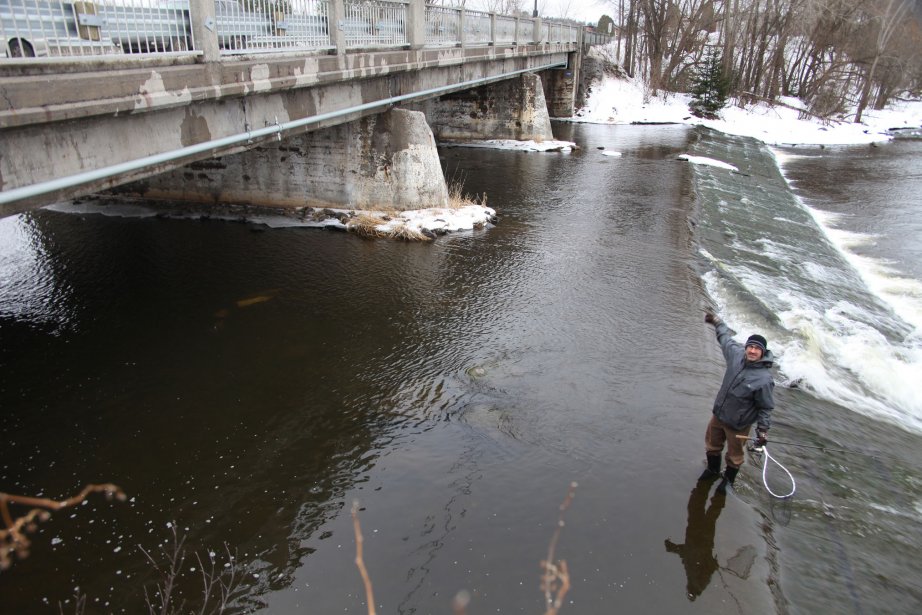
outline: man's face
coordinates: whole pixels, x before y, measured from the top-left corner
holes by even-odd
[[[753,344],[750,344],[745,347],[746,359],[748,362],[752,362],[757,361],[761,359],[763,355],[762,349]]]

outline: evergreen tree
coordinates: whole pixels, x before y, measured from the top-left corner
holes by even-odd
[[[710,46],[695,76],[691,92],[692,98],[689,108],[694,116],[707,119],[717,119],[719,111],[726,106],[729,93],[729,80],[723,72],[721,52],[716,46]]]
[[[605,14],[600,17],[597,26],[596,31],[602,34],[609,35],[614,34],[614,23],[611,17]]]

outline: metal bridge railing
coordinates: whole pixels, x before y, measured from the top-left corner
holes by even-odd
[[[465,43],[470,46],[482,46],[487,45],[492,42],[492,37],[491,14],[487,12],[467,10],[464,16],[464,35]]]
[[[438,5],[426,5],[425,10],[425,30],[426,34],[425,41],[427,45],[444,46],[448,45],[453,46],[461,44],[461,9],[457,8]]]
[[[324,50],[333,48],[329,33],[329,0],[215,0],[215,21],[218,43],[222,55],[229,55],[293,49],[308,50]]]
[[[151,0],[136,0],[130,4],[119,4],[111,0],[88,2],[65,2],[61,0],[0,0],[0,32],[3,36],[0,46],[0,55],[17,58],[49,56],[102,55],[148,51],[162,52],[192,48],[187,15],[178,4],[155,2]]]
[[[345,5],[345,19],[338,26],[344,31],[347,48],[366,48],[393,46],[403,46],[407,44],[407,3],[399,1],[377,0],[346,0]]]
[[[607,44],[615,40],[612,36],[591,31],[587,31],[583,35],[582,43],[584,47]]]
[[[450,46],[521,45],[534,43],[539,25],[542,43],[576,43],[582,41],[579,27],[440,5],[423,3],[419,0],[203,0],[214,4],[214,19],[202,19],[205,30],[198,30],[199,36],[217,38],[217,51],[209,52],[195,38],[194,18],[204,1],[193,0],[0,0],[0,62],[7,58],[132,55],[199,55],[206,54],[234,55],[295,50],[325,52],[349,49],[406,47],[412,45],[440,47]],[[418,31],[411,26],[412,19],[425,19]],[[411,32],[419,32],[420,41],[411,40]],[[410,3],[419,11],[412,18]]]
[[[517,19],[513,17],[501,16],[497,15],[495,19],[495,29],[494,34],[495,40],[495,44],[506,44],[516,42],[516,31]]]
[[[519,29],[518,36],[518,42],[522,44],[534,42],[535,32],[535,25],[534,21],[524,19],[519,21],[518,28]]]

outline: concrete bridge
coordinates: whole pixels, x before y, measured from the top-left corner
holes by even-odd
[[[590,44],[581,28],[534,18],[505,16],[426,4],[424,0],[292,0],[283,4],[288,13],[267,17],[274,0],[250,0],[241,5],[223,0],[192,0],[165,35],[153,34],[155,21],[116,28],[117,0],[101,0],[90,15],[73,10],[77,46],[65,34],[44,45],[48,56],[0,58],[0,216],[112,188],[145,197],[282,206],[310,205],[360,207],[377,204],[403,209],[443,204],[447,195],[434,151],[433,132],[436,137],[538,139],[549,137],[549,116],[572,115],[582,50]],[[7,51],[36,48],[17,31],[16,47],[7,41]],[[127,43],[109,33],[121,30],[135,32]],[[233,33],[247,24],[246,36]],[[11,0],[26,4],[42,0]]]

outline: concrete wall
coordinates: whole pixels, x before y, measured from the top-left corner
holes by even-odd
[[[269,142],[242,153],[193,163],[183,168],[116,188],[112,192],[147,198],[218,204],[222,203],[295,207],[302,206],[371,209],[377,208],[412,209],[447,206],[448,193],[432,133],[420,112],[396,109],[382,114],[367,117],[345,124],[291,137],[280,142]]]
[[[458,141],[496,139],[529,140],[540,141],[554,139],[541,79],[538,75],[527,73],[518,78],[495,83],[425,101],[411,106],[424,112],[436,138],[441,141]]]

